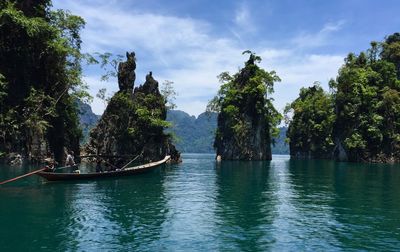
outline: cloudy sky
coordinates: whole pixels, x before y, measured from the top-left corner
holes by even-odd
[[[249,1],[209,0],[145,0],[53,0],[53,9],[67,9],[86,20],[86,27],[82,32],[83,52],[108,52],[125,55],[125,51],[135,51],[137,59],[136,85],[143,84],[147,72],[153,71],[153,76],[161,83],[166,80],[173,81],[178,95],[176,102],[179,109],[196,116],[205,110],[206,103],[218,92],[219,84],[216,76],[223,71],[236,72],[247,58],[240,53],[248,49],[263,57],[260,65],[268,71],[275,70],[283,81],[275,84],[275,105],[281,112],[286,104],[295,99],[301,87],[312,85],[313,81],[320,81],[325,89],[330,78],[334,78],[345,57],[348,52],[358,52],[367,49],[370,41],[381,41],[386,35],[400,31],[400,18],[398,14],[400,7],[400,0],[337,0],[333,1],[311,0],[257,0]],[[90,87],[90,92],[94,96],[100,88],[106,87],[109,93],[117,91],[118,87],[116,79],[106,83],[100,81],[101,72],[98,68],[86,67],[85,78]],[[95,113],[101,114],[104,109],[104,104],[95,98],[92,104]]]

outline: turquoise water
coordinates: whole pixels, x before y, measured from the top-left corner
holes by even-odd
[[[160,168],[150,173],[132,177],[83,182],[68,182],[46,183],[39,177],[30,177],[0,188],[0,251],[242,251],[347,251],[370,250],[398,251],[400,247],[400,166],[339,163],[328,161],[292,161],[286,156],[274,156],[272,162],[224,162],[217,166],[213,159],[213,155],[185,154],[183,164]],[[28,171],[29,167],[20,168],[0,166],[0,181]]]

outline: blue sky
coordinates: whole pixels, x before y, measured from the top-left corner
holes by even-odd
[[[144,82],[146,73],[151,71],[160,84],[166,80],[173,81],[178,94],[176,102],[179,109],[196,116],[205,110],[206,103],[216,94],[220,84],[215,76],[224,71],[235,73],[247,58],[240,53],[248,48],[261,56],[263,60],[260,65],[268,71],[275,70],[283,81],[275,84],[274,104],[281,112],[286,104],[296,98],[301,87],[312,85],[314,81],[320,81],[325,89],[330,78],[334,78],[348,52],[359,52],[368,48],[370,41],[381,41],[387,35],[400,31],[400,17],[397,12],[400,8],[400,1],[394,0],[337,0],[333,1],[311,0],[236,1],[220,0],[157,1],[153,0],[139,1],[117,0],[53,0],[53,9],[68,9],[74,14],[82,16],[87,23],[82,35],[84,52],[108,52],[125,55],[125,51],[135,51],[137,57],[136,86]],[[89,85],[91,93],[94,97],[99,89],[105,87],[109,94],[118,90],[117,80],[111,80],[107,83],[100,81],[101,70],[91,67],[85,69],[85,80]],[[92,106],[95,113],[101,114],[105,106],[99,99],[94,99]]]

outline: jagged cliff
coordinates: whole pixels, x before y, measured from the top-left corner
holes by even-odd
[[[223,159],[228,160],[269,160],[272,158],[271,151],[271,133],[280,119],[280,115],[276,111],[272,105],[271,100],[268,96],[273,92],[273,85],[274,81],[279,81],[279,77],[273,72],[267,72],[257,66],[256,62],[261,61],[261,58],[250,52],[250,57],[243,68],[236,75],[230,76],[227,72],[220,75],[221,82],[224,82],[219,92],[219,97],[215,98],[220,112],[218,116],[218,124],[214,146],[218,155]]]
[[[134,156],[142,153],[143,161],[157,160],[161,159],[167,154],[171,155],[173,161],[180,162],[180,154],[171,143],[170,136],[163,132],[164,127],[167,126],[166,115],[165,99],[160,93],[158,87],[158,83],[152,76],[151,71],[146,77],[146,82],[132,91],[134,86],[135,76],[134,72],[136,68],[135,57],[135,53],[127,54],[127,61],[120,63],[118,70],[118,81],[120,90],[112,97],[97,126],[91,131],[89,142],[85,148],[88,154],[93,154],[119,156]],[[118,160],[113,159],[108,161],[121,166],[126,160],[122,159]]]

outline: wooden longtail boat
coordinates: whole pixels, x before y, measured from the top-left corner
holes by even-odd
[[[159,161],[137,166],[129,167],[122,169],[113,171],[105,172],[96,172],[80,174],[81,173],[62,173],[48,172],[42,171],[35,174],[39,175],[49,181],[54,181],[77,180],[83,180],[103,178],[113,177],[126,176],[147,172],[165,163],[170,160],[170,156],[166,156],[165,158]]]

